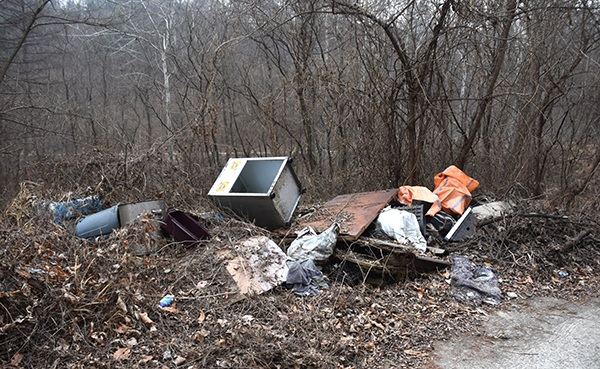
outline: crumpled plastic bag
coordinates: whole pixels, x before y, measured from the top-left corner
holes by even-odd
[[[427,244],[425,239],[421,233],[419,224],[416,216],[409,212],[389,207],[385,207],[381,212],[376,220],[378,226],[390,237],[403,244],[408,244],[413,246],[418,250],[425,253]]]
[[[473,264],[461,256],[454,255],[450,274],[451,278],[451,283],[453,287],[454,297],[460,302],[478,306],[484,303],[492,305],[497,305],[501,303],[501,291],[498,285],[498,281],[494,273],[490,267],[486,266],[475,267]]]
[[[329,228],[320,234],[317,234],[311,226],[307,227],[302,230],[296,239],[291,244],[287,251],[287,255],[293,259],[299,262],[309,259],[316,261],[325,261],[333,254],[333,250],[337,240],[337,238],[340,228],[339,224],[333,223]]]
[[[319,288],[328,288],[329,286],[327,277],[320,271],[317,268],[313,261],[309,259],[299,263],[290,259],[287,262],[289,269],[286,281],[286,287],[292,290],[293,293],[300,296],[317,295],[320,293]]]

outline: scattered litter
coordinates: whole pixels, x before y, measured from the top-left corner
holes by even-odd
[[[90,215],[78,221],[76,225],[76,236],[83,238],[91,238],[103,235],[109,234],[115,230],[120,228],[120,223],[119,221],[118,210],[120,203],[110,208]]]
[[[432,216],[438,213],[441,209],[441,205],[438,196],[436,195],[426,187],[418,186],[401,186],[398,191],[398,201],[402,204],[409,206],[411,206],[415,203],[423,204],[424,203],[428,204],[425,209],[425,215]]]
[[[288,263],[289,269],[286,281],[286,287],[292,290],[293,293],[300,296],[317,295],[320,293],[317,287],[311,283],[316,279],[323,280],[324,278],[323,273],[315,268],[307,268],[295,261],[291,261]]]
[[[501,201],[496,201],[498,202],[493,202],[476,206],[473,207],[473,213],[479,222],[486,219],[499,217],[506,213],[510,212],[513,206],[509,202]]]
[[[225,221],[225,218],[219,214],[214,214],[206,212],[198,215],[202,218],[211,220],[213,219],[219,221]]]
[[[427,219],[427,223],[432,225],[437,232],[438,232],[441,237],[445,237],[448,233],[454,226],[456,224],[456,220],[451,216],[443,211],[440,211],[433,216],[426,217]]]
[[[452,228],[447,234],[444,239],[447,241],[459,241],[472,235],[475,231],[475,224],[477,220],[472,212],[472,208],[469,207],[463,214]]]
[[[4,213],[25,226],[17,229],[13,220],[0,229],[3,244],[0,289],[4,312],[0,335],[10,342],[0,360],[17,364],[21,356],[20,367],[62,367],[82,365],[96,367],[172,366],[179,356],[186,359],[181,368],[196,365],[238,367],[248,363],[270,363],[274,366],[350,366],[362,363],[372,366],[389,359],[399,366],[412,367],[422,365],[421,354],[431,351],[431,343],[453,330],[472,331],[483,310],[455,302],[453,289],[443,281],[451,272],[420,274],[432,267],[442,267],[447,259],[425,260],[414,249],[386,238],[382,241],[365,240],[362,235],[350,242],[340,241],[350,233],[340,235],[335,251],[322,271],[326,276],[356,287],[337,284],[328,290],[318,287],[319,298],[299,298],[284,288],[274,288],[260,296],[248,297],[236,305],[239,289],[225,267],[229,261],[239,256],[248,276],[254,277],[246,259],[251,255],[241,243],[250,237],[270,234],[246,222],[218,222],[201,216],[199,222],[216,237],[193,250],[167,246],[169,241],[161,237],[157,239],[160,252],[142,257],[131,255],[135,244],[141,239],[143,219],[137,219],[107,236],[84,242],[65,228],[32,216],[31,196],[19,213]],[[522,201],[515,203],[514,214],[501,220],[502,227],[486,227],[467,242],[446,245],[450,251],[466,256],[477,266],[488,260],[502,272],[502,298],[514,303],[531,296],[552,294],[567,298],[593,295],[597,288],[596,214],[580,211],[567,217],[536,202]],[[312,227],[321,234],[338,219],[345,221],[339,227],[357,231],[376,218],[389,193],[381,192],[360,206],[361,196],[346,196],[336,212],[320,211],[324,205],[311,205],[298,222],[322,221],[324,228]],[[161,182],[148,176],[148,189],[134,186],[145,172],[139,170],[126,178],[110,178],[111,185],[97,191],[108,204],[133,200],[141,193],[152,192]],[[192,214],[217,213],[212,206],[206,206],[197,189],[181,186],[170,198]],[[297,236],[293,232],[274,232],[272,237],[284,250]],[[159,299],[172,292],[176,302],[165,308],[158,307]],[[112,355],[120,348],[119,358],[130,348],[129,359],[117,361]],[[411,342],[411,347],[398,348],[398,337]],[[279,344],[277,355],[260,347]],[[320,348],[317,356],[305,350],[306,344]],[[85,176],[112,172],[103,170],[85,170]],[[34,198],[66,199],[41,193]],[[573,247],[557,252],[556,247],[568,243]],[[120,176],[125,168],[115,165],[115,172]],[[397,282],[416,273],[421,277]],[[230,253],[226,258],[218,257],[224,249]],[[77,185],[83,192],[88,179]],[[585,238],[576,236],[591,228]],[[559,271],[570,273],[559,280]],[[378,355],[365,349],[367,343]],[[78,161],[76,175],[83,170]],[[129,171],[137,163],[128,163]],[[52,184],[51,191],[61,190]],[[281,283],[286,284],[289,271]]]
[[[302,230],[296,239],[290,245],[287,252],[288,256],[297,261],[312,260],[317,262],[326,261],[332,254],[337,241],[337,237],[340,229],[339,224],[334,223],[326,230],[320,234],[317,234],[311,226],[307,227]]]
[[[310,226],[317,232],[323,232],[334,223],[340,224],[340,231],[339,238],[348,241],[354,241],[359,238],[371,223],[375,220],[382,209],[387,206],[390,202],[397,194],[397,189],[392,190],[357,193],[338,196],[327,202],[317,211],[306,217],[300,225],[302,228]]]
[[[146,218],[153,219],[156,223],[158,228],[158,221],[161,221],[166,215],[166,207],[164,199],[160,199],[156,200],[125,204],[119,205],[119,217],[120,225],[122,226],[138,218]]]
[[[478,306],[484,303],[492,305],[497,305],[501,303],[501,291],[498,285],[498,281],[494,273],[490,267],[486,266],[475,267],[472,263],[460,256],[454,254],[450,275],[453,288],[454,296],[457,300],[464,303]]]
[[[564,278],[568,276],[569,274],[568,272],[564,271],[558,271],[557,275],[561,278]]]
[[[174,296],[172,295],[167,295],[161,299],[159,305],[162,307],[166,307],[170,306],[173,302],[174,300]]]

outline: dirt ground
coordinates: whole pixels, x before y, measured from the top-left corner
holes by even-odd
[[[374,368],[431,368],[437,365],[434,360],[434,342],[451,342],[462,333],[474,332],[482,328],[483,318],[535,297],[559,298],[563,301],[577,302],[599,297],[600,259],[598,213],[567,213],[523,201],[511,214],[479,226],[473,236],[459,243],[437,243],[451,254],[461,255],[478,265],[493,267],[499,281],[504,301],[498,306],[471,306],[456,302],[449,280],[449,270],[421,274],[412,272],[401,282],[378,286],[362,283],[352,286],[335,280],[317,296],[299,297],[280,286],[260,295],[242,297],[225,268],[221,250],[236,252],[235,246],[249,237],[263,235],[272,239],[284,250],[287,242],[278,235],[239,220],[215,218],[215,209],[201,204],[187,209],[214,237],[189,250],[172,239],[148,232],[147,223],[139,222],[123,228],[109,237],[86,240],[75,237],[73,230],[75,219],[59,224],[34,213],[29,205],[35,190],[21,191],[4,214],[0,236],[0,360],[6,368]],[[174,294],[174,303],[165,309],[158,306],[165,294]],[[156,251],[143,255],[136,251],[141,247],[150,247]]]
[[[432,358],[438,367],[458,369],[479,368],[491,369],[504,368],[533,368],[537,369],[556,368],[600,368],[600,345],[597,338],[600,333],[600,322],[598,318],[600,311],[600,300],[596,298],[577,303],[561,299],[544,297],[537,297],[510,304],[509,308],[493,312],[487,316],[482,317],[481,328],[454,338],[446,342],[436,342]]]

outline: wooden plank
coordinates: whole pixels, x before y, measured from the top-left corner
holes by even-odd
[[[376,218],[381,210],[388,204],[397,193],[397,188],[392,190],[358,193],[338,196],[327,202],[319,209],[314,213],[309,216],[300,224],[301,228],[311,226],[317,233],[321,233],[335,222],[340,223],[340,230],[339,239],[350,241],[355,241]]]
[[[382,240],[374,238],[361,237],[360,239],[372,244],[377,245],[390,246],[388,247],[399,248],[409,252],[416,253],[417,251],[413,246],[404,245],[394,241],[390,241]],[[448,251],[443,249],[427,246],[426,249],[434,255],[439,256],[444,256],[448,254]]]
[[[396,252],[406,253],[412,255],[411,259],[404,259],[411,262],[405,265],[414,268],[415,272],[424,273],[441,270],[451,265],[451,263],[440,259],[432,258],[416,254],[413,247],[404,245],[390,241],[380,240],[372,238],[364,238],[365,237],[359,239],[366,242],[372,247],[377,247],[387,252],[395,253]]]

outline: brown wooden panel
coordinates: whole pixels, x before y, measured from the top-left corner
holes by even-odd
[[[340,233],[339,238],[350,241],[355,241],[376,218],[381,210],[386,206],[397,193],[397,189],[390,190],[350,194],[336,197],[326,203],[314,213],[307,217],[301,225],[301,229],[310,225],[317,233],[321,233],[335,222],[340,223]]]

